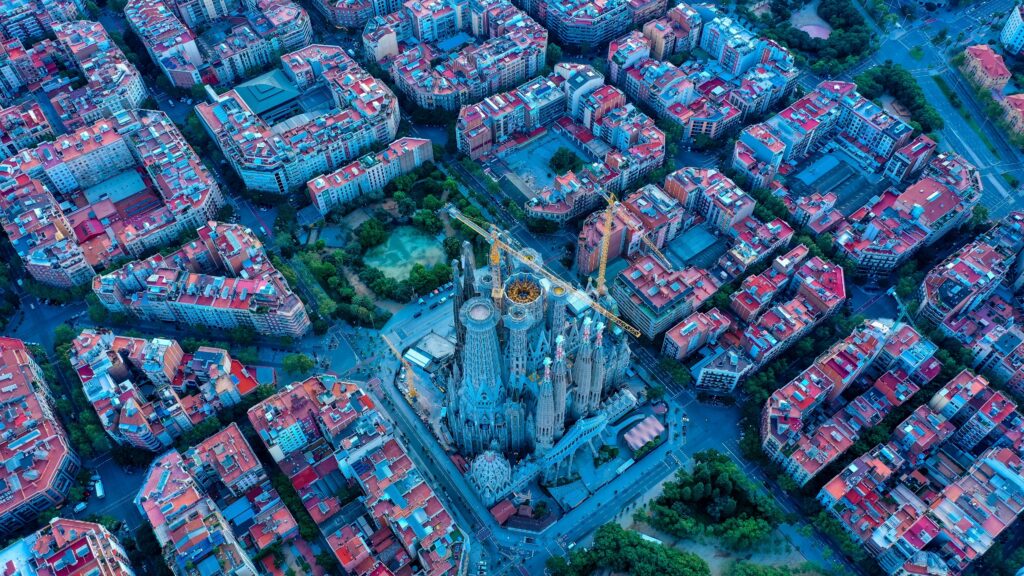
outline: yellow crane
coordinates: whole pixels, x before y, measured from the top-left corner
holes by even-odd
[[[561,287],[568,292],[576,295],[584,300],[596,311],[605,317],[608,321],[637,338],[641,338],[641,332],[590,297],[586,292],[573,286],[545,268],[533,258],[528,255],[522,253],[520,249],[501,239],[498,229],[493,224],[489,224],[491,230],[487,230],[468,217],[452,204],[445,206],[445,211],[452,217],[456,219],[478,234],[492,241],[492,255],[495,251],[495,246],[510,253],[534,271],[543,276],[557,286]]]
[[[411,403],[416,399],[417,395],[415,384],[416,377],[410,364],[401,354],[399,350],[394,346],[387,336],[382,333],[381,337],[393,354],[400,362],[405,372],[407,379],[407,388],[406,397]]]
[[[614,211],[616,205],[617,199],[614,194],[608,194],[606,197],[608,204],[604,217],[604,231],[602,235],[599,259],[599,271],[597,281],[597,291],[598,295],[603,297],[606,293],[606,275],[611,233],[613,223]]]
[[[604,296],[606,288],[606,275],[609,249],[614,210],[619,207],[618,200],[614,194],[608,193],[603,195],[608,204],[604,219],[605,226],[601,241],[601,248],[599,258],[599,270],[597,280],[597,289],[599,294]],[[659,258],[668,271],[674,271],[674,267],[653,241],[648,238],[644,229],[638,226],[630,226],[631,230],[636,233],[647,246],[649,250]],[[624,223],[629,226],[629,220]]]

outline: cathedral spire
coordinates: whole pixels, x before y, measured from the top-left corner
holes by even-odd
[[[569,375],[564,346],[564,338],[561,334],[556,339],[556,358],[553,367],[553,389],[554,411],[554,434],[555,440],[560,439],[564,433],[566,412],[567,394],[569,383]]]
[[[536,428],[537,451],[544,452],[550,449],[554,443],[554,434],[555,416],[554,393],[551,375],[551,359],[547,357],[544,360],[544,375],[539,388],[539,396],[537,405]]]
[[[599,407],[605,383],[606,367],[605,351],[603,341],[603,336],[604,324],[599,322],[595,339],[593,362],[591,368],[592,372],[587,403],[587,414],[595,413]]]
[[[584,417],[588,414],[588,410],[592,375],[593,355],[593,349],[590,340],[590,329],[591,321],[589,317],[583,320],[583,335],[573,368],[573,380],[575,384],[572,408],[573,417],[577,419]]]

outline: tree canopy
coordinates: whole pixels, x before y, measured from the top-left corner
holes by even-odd
[[[570,553],[569,560],[556,556],[549,559],[546,565],[553,576],[588,576],[602,569],[608,569],[615,573],[626,573],[636,576],[710,576],[710,569],[707,563],[695,554],[679,551],[664,545],[645,540],[637,533],[625,529],[614,523],[604,525],[597,530],[592,547],[588,550],[575,550]]]
[[[691,537],[702,533],[718,537],[726,547],[735,550],[748,550],[764,542],[770,537],[774,526],[782,520],[782,513],[771,498],[759,491],[733,461],[723,454],[710,450],[695,454],[692,471],[680,471],[674,481],[666,483],[662,494],[651,506],[650,520],[654,526],[678,537]]]
[[[573,151],[565,147],[559,147],[549,160],[548,165],[551,170],[558,174],[562,174],[569,171],[577,171],[583,167],[584,163]]]
[[[892,96],[909,110],[912,122],[916,122],[920,130],[927,133],[941,129],[945,126],[942,117],[938,112],[927,100],[922,90],[910,72],[901,66],[887,60],[883,65],[871,68],[856,77],[855,81],[861,94],[867,98],[874,99],[886,94]]]

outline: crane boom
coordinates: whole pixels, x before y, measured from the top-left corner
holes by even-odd
[[[417,393],[415,385],[415,375],[409,362],[402,356],[400,352],[392,343],[387,336],[381,333],[381,337],[387,345],[393,354],[401,363],[405,371],[407,378],[407,391],[406,396],[408,400],[413,401],[417,397]]]
[[[453,205],[449,204],[444,208],[448,214],[482,236],[490,239],[491,243],[509,252],[531,269],[567,291],[580,297],[585,300],[587,304],[613,324],[637,338],[641,337],[640,331],[597,302],[582,290],[573,286],[545,268],[539,263],[529,256],[522,254],[520,250],[512,246],[500,238],[495,226],[490,232],[477,224]]]

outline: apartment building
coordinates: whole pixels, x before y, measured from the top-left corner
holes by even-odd
[[[610,292],[618,304],[619,312],[648,338],[652,338],[676,324],[700,306],[715,293],[719,285],[707,271],[696,267],[689,267],[679,271],[668,268],[657,258],[647,255],[639,258],[618,274],[612,284]]]
[[[746,177],[752,189],[765,189],[774,178],[782,163],[785,150],[785,143],[776,136],[768,125],[761,123],[747,126],[740,133],[733,151],[731,166]]]
[[[65,90],[49,99],[66,130],[75,130],[122,111],[138,109],[149,94],[144,82],[133,63],[129,62],[120,49],[109,37],[100,23],[87,21],[54,24],[53,28],[58,44],[66,55],[76,66],[87,84],[82,88]]]
[[[680,126],[685,141],[690,142],[699,137],[715,139],[735,127],[748,116],[765,113],[788,95],[794,85],[797,73],[791,56],[785,49],[770,41],[757,44],[753,62],[736,70],[728,69],[718,62],[689,61],[677,66],[671,63],[651,58],[652,40],[637,30],[609,43],[608,58],[610,80],[621,86],[630,97],[651,107],[659,119]],[[728,33],[740,34],[738,29],[729,28]],[[709,28],[704,28],[704,36],[709,35]]]
[[[698,45],[702,30],[702,19],[699,13],[690,5],[680,2],[669,9],[663,17],[648,21],[643,27],[643,33],[650,43],[650,56],[657,60],[666,60],[676,54],[689,52]]]
[[[1024,6],[1018,5],[1011,9],[1007,15],[1007,19],[1000,33],[1000,41],[1007,50],[1014,54],[1019,54],[1024,48]]]
[[[692,313],[678,324],[669,329],[665,334],[661,355],[679,360],[683,360],[704,346],[709,344],[713,345],[717,343],[718,338],[730,328],[731,323],[728,317],[719,312],[717,308],[713,308],[706,313],[700,312]]]
[[[836,245],[857,264],[856,274],[860,276],[882,276],[888,274],[923,246],[930,245],[969,218],[980,197],[981,183],[977,170],[963,158],[955,154],[941,153],[929,162],[918,181],[910,185],[900,194],[891,188],[848,217],[850,227],[836,235]]]
[[[5,40],[0,56],[0,100],[12,99],[25,92],[39,93],[52,108],[54,117],[65,130],[74,131],[120,112],[137,109],[149,94],[135,67],[109,38],[103,26],[96,22],[76,20],[68,22],[53,22],[46,29],[55,39],[45,39],[26,49],[22,41],[16,38]],[[40,125],[49,130],[49,123],[40,112],[38,120],[23,116],[21,132]],[[40,140],[21,141],[22,147],[30,147]],[[8,155],[18,151],[14,148]]]
[[[338,46],[312,45],[281,57],[283,74],[268,73],[274,96],[268,99],[263,88],[250,89],[241,86],[216,96],[212,102],[198,104],[196,111],[205,128],[247,187],[259,191],[283,194],[302,186],[315,177],[339,169],[377,145],[393,140],[398,130],[399,114],[397,99],[387,86],[367,73]],[[331,96],[330,110],[302,108],[302,94],[321,87],[327,88]],[[283,109],[293,110],[297,116],[272,124],[272,111]]]
[[[643,239],[646,233],[636,215],[618,204],[613,212],[609,230],[605,211],[595,211],[584,219],[577,242],[576,261],[577,270],[580,274],[589,275],[598,270],[602,253],[602,247],[607,234],[607,252],[605,256],[609,262],[621,257],[632,259],[645,249]]]
[[[158,254],[144,260],[131,262],[116,271],[94,278],[92,286],[101,303],[110,310],[149,320],[173,321],[195,325],[228,329],[240,327],[250,328],[261,334],[300,337],[309,329],[310,321],[303,304],[282,275],[270,262],[259,240],[252,231],[239,225],[210,221],[198,231],[200,237],[167,256]]]
[[[187,576],[197,573],[223,574],[233,576],[254,576],[258,573],[251,558],[233,532],[223,512],[206,491],[189,472],[181,454],[174,449],[156,458],[147,471],[141,488],[133,501],[144,520],[148,522],[163,552],[164,559],[174,576]]]
[[[732,393],[743,378],[755,368],[755,364],[747,357],[741,349],[735,347],[726,349],[720,346],[706,356],[694,366],[692,372],[696,375],[695,382],[696,389],[704,393],[715,395],[727,395]]]
[[[0,565],[4,565],[12,576],[134,576],[130,561],[119,540],[102,525],[81,520],[56,517],[37,531],[12,543],[5,549],[0,550]]]
[[[898,426],[889,443],[876,446],[827,483],[817,498],[889,574],[932,573],[959,574],[992,546],[996,538],[1024,512],[1018,489],[1006,487],[1024,483],[1023,466],[1006,438],[1016,435],[1021,416],[983,380],[964,371]],[[1011,417],[1014,423],[1007,427],[989,426],[991,419]],[[995,443],[975,444],[976,432],[996,438]]]
[[[988,44],[980,44],[967,47],[963,53],[964,57],[963,70],[967,76],[973,80],[979,87],[1001,93],[1012,76],[1001,55],[997,53]]]
[[[334,172],[313,179],[306,183],[310,198],[321,214],[325,215],[334,207],[344,205],[364,196],[383,190],[385,185],[399,176],[410,173],[425,163],[433,161],[433,144],[429,140],[405,137],[394,141],[384,150],[376,154],[368,154]]]
[[[0,404],[4,408],[0,413],[0,424],[5,432],[0,439],[0,453],[7,464],[0,471],[0,534],[9,535],[37,519],[40,513],[63,504],[79,470],[79,459],[72,449],[65,432],[53,412],[48,387],[41,371],[24,342],[11,338],[0,338]]]
[[[817,409],[832,402],[870,367],[881,354],[883,347],[892,332],[893,325],[877,321],[867,321],[855,329],[847,338],[835,344],[816,358],[813,364],[788,383],[774,392],[763,408],[761,418],[761,436],[762,448],[768,456],[778,461],[787,456],[786,448],[803,434],[803,424]]]
[[[926,135],[922,134],[896,151],[885,165],[884,175],[894,182],[903,182],[916,175],[928,164],[936,151],[938,145]]]
[[[549,30],[558,43],[563,46],[581,48],[600,45],[620,35],[632,26],[642,24],[651,18],[665,12],[666,1],[659,0],[638,2],[632,2],[625,0],[612,0],[608,2],[595,2],[591,0],[528,0],[523,3],[524,8]]]
[[[243,365],[223,349],[204,347],[187,354],[175,340],[161,338],[147,339],[118,336],[107,331],[86,329],[74,340],[70,361],[82,384],[86,399],[90,402],[105,430],[116,443],[156,452],[171,446],[176,438],[225,407],[236,405],[262,385],[273,384],[273,369]]]
[[[723,234],[731,234],[735,225],[752,216],[756,202],[729,178],[713,168],[704,168],[686,167],[673,172],[666,177],[664,188],[667,193],[686,205],[688,209],[704,217],[705,225]]]
[[[742,320],[748,323],[753,322],[770,303],[778,295],[784,290],[809,252],[808,248],[802,244],[798,244],[786,254],[775,258],[770,267],[760,274],[753,274],[745,278],[738,289],[730,296],[730,309]]]
[[[277,52],[298,50],[312,43],[313,36],[309,16],[302,7],[289,0],[260,0],[241,2],[202,2],[190,0],[130,0],[125,8],[125,16],[131,28],[141,39],[150,55],[175,87],[188,88],[196,84],[232,84],[242,79],[252,71],[270,63]],[[206,32],[199,34],[194,30],[206,28],[220,20],[233,22],[228,32],[217,35]]]
[[[161,246],[188,228],[197,227],[214,215],[224,202],[218,185],[173,123],[162,111],[128,111],[19,153],[0,164],[0,208],[4,213],[4,229],[30,274],[42,283],[68,287],[91,281],[95,270],[122,256],[136,256],[153,247]],[[110,180],[123,186],[108,188]]]
[[[463,572],[467,566],[468,545],[451,516],[411,460],[402,444],[394,437],[388,421],[361,384],[323,374],[290,385],[249,410],[249,418],[268,451],[295,488],[314,521],[318,524],[331,550],[347,574],[367,575],[418,571],[433,576]],[[363,497],[343,509],[337,494],[341,488],[356,489]]]
[[[416,0],[406,4],[393,14],[375,17],[367,25],[363,35],[364,47],[390,74],[399,89],[421,108],[455,110],[511,88],[537,75],[544,65],[548,31],[507,0],[488,0],[472,3],[467,0]],[[481,40],[477,42],[465,38],[469,34]],[[436,59],[444,59],[443,65],[437,65]]]
[[[85,9],[83,5],[73,0],[3,0],[0,4],[0,13],[4,14],[0,21],[0,35],[9,39],[14,39],[24,42],[41,38],[49,34],[51,28],[54,24],[75,21]]]
[[[26,102],[0,110],[0,153],[5,159],[17,153],[22,149],[33,148],[41,142],[54,139],[55,134],[48,120],[36,102]]]

